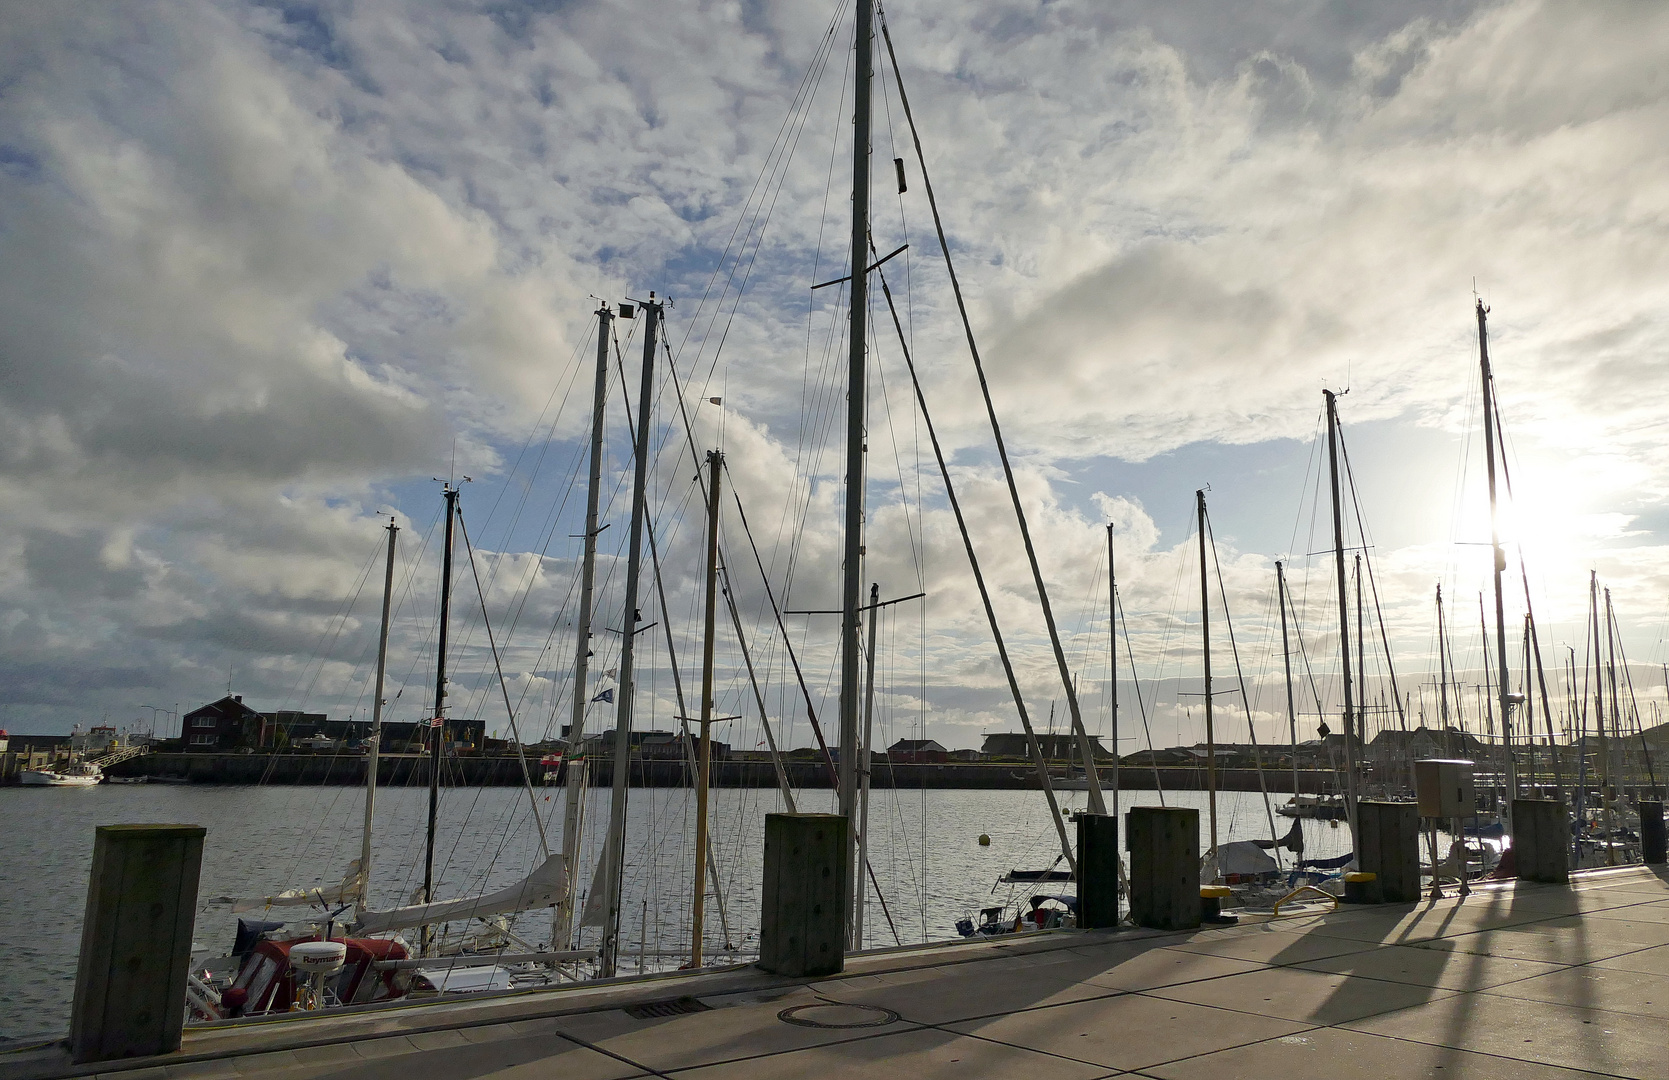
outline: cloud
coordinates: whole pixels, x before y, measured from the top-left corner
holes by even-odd
[[[61,5],[20,13],[0,33],[0,314],[0,678],[19,726],[48,726],[222,689],[229,668],[253,701],[363,710],[375,624],[380,509],[403,512],[393,676],[414,711],[430,678],[438,548],[432,476],[474,476],[464,504],[507,676],[539,728],[566,715],[592,359],[592,297],[672,297],[666,336],[694,408],[697,450],[722,445],[779,601],[819,609],[839,602],[845,298],[809,285],[844,273],[848,29],[807,7],[412,7],[374,2],[282,8],[229,2],[183,9]],[[1020,490],[1074,666],[1090,681],[1105,648],[1105,521],[1115,521],[1120,586],[1145,671],[1178,680],[1192,663],[1187,541],[1163,533],[1118,470],[1204,444],[1242,446],[1310,435],[1320,387],[1351,385],[1346,419],[1452,433],[1472,426],[1471,282],[1493,303],[1493,343],[1527,547],[1541,552],[1549,620],[1579,619],[1588,559],[1641,596],[1661,595],[1665,302],[1663,14],[1650,6],[1538,2],[1335,5],[1298,20],[1281,4],[1250,4],[1206,18],[1175,5],[987,2],[888,13]],[[1012,724],[1012,710],[885,307],[875,307],[866,575],[891,595],[926,592],[888,656],[918,679],[896,702],[959,734]],[[877,98],[875,245],[912,245],[886,272],[1033,714],[1061,690],[889,73]],[[681,671],[691,675],[701,558],[694,470],[662,376],[652,502]],[[1380,554],[1390,637],[1416,659],[1429,655],[1430,584],[1475,588],[1471,553],[1425,543]],[[599,623],[620,629],[628,449],[618,375],[610,382]],[[728,568],[776,708],[802,712],[739,520],[726,506]],[[500,709],[471,579],[460,576],[453,673],[472,710]],[[1229,610],[1267,624],[1273,567],[1219,523]],[[835,621],[800,618],[790,627],[820,709],[830,714]],[[668,724],[674,696],[656,637],[649,723]],[[642,322],[616,324],[632,397]],[[1319,656],[1334,644],[1320,600],[1308,631]],[[753,712],[734,651],[723,691]],[[892,193],[891,156],[906,158],[911,192]],[[1200,483],[1177,466],[1179,500]]]

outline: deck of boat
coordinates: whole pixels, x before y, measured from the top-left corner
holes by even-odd
[[[1061,1080],[1126,1074],[1171,1080],[1288,1077],[1573,1080],[1583,1076],[1669,1077],[1669,874],[1635,867],[1578,874],[1570,887],[1504,884],[1480,889],[1467,899],[1360,908],[1183,933],[1069,931],[854,957],[842,976],[814,981],[785,981],[750,968],[367,1012],[194,1030],[177,1056],[81,1069],[125,1080],[248,1076],[271,1080],[471,1080],[475,1078],[818,1077],[1039,1075]],[[2,1075],[66,1075],[62,1057],[0,1054]]]

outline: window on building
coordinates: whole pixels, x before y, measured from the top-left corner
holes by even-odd
[[[211,733],[209,734],[192,734],[190,741],[192,745],[214,745],[217,741],[217,736]]]
[[[215,728],[218,724],[218,718],[211,714],[196,716],[192,721],[192,726],[196,728]]]

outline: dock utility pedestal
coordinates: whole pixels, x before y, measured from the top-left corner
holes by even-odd
[[[1420,900],[1421,884],[1419,858],[1420,825],[1418,808],[1415,803],[1362,800],[1358,803],[1357,862],[1359,871],[1373,875],[1364,885],[1362,903],[1408,903]]]
[[[70,1026],[70,1049],[75,1063],[87,1063],[173,1052],[180,1047],[205,827],[181,824],[99,826],[96,832]]]
[[[1512,799],[1511,804],[1512,844],[1518,880],[1565,885],[1569,880],[1569,854],[1571,837],[1568,813],[1563,801],[1551,800]]]
[[[843,971],[845,943],[844,900],[849,888],[846,871],[847,819],[837,814],[767,814],[766,819],[759,966],[772,973],[792,977],[832,975]]]
[[[1152,929],[1175,930],[1196,928],[1201,924],[1199,810],[1178,808],[1136,807],[1129,811],[1126,820],[1127,845],[1131,855],[1130,870],[1131,916],[1138,925]]]

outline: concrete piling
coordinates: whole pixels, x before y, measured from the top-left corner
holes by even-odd
[[[1126,843],[1131,856],[1130,869],[1131,915],[1139,926],[1167,930],[1198,928],[1201,922],[1199,827],[1199,810],[1177,808],[1135,807],[1126,816]]]
[[[1118,820],[1115,816],[1084,813],[1077,816],[1077,852],[1078,924],[1080,928],[1115,928],[1119,922],[1119,866],[1121,854],[1118,843]]]
[[[1563,801],[1550,800],[1512,799],[1511,803],[1512,843],[1517,879],[1545,883],[1564,884],[1569,882],[1569,855],[1571,836],[1568,812]]]
[[[1643,861],[1649,865],[1663,865],[1669,861],[1669,829],[1665,828],[1664,803],[1660,801],[1641,801],[1638,805],[1641,825],[1640,830]]]
[[[846,871],[847,819],[836,814],[780,814],[766,816],[759,967],[782,976],[826,976],[843,971],[845,943],[844,900],[849,890]]]
[[[1420,823],[1418,807],[1415,803],[1372,801],[1365,800],[1358,803],[1357,862],[1360,871],[1374,876],[1363,885],[1363,903],[1395,903],[1416,902],[1420,897],[1421,884],[1419,858]]]
[[[88,890],[70,1029],[70,1049],[74,1062],[85,1063],[173,1052],[180,1047],[205,828],[197,825],[149,824],[98,826]]]

